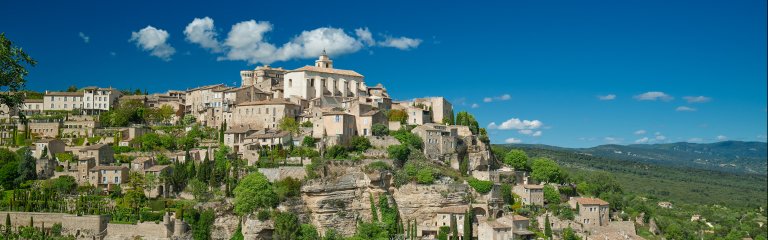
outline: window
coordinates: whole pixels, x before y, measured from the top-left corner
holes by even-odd
[[[289,79],[288,83],[288,87],[292,87],[292,79]]]
[[[337,115],[335,117],[335,122],[338,122],[336,123],[340,122],[340,117],[341,116]]]
[[[119,183],[119,177],[114,177],[114,183]]]

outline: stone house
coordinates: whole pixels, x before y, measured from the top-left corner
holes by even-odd
[[[128,177],[129,171],[128,167],[122,166],[111,166],[103,165],[101,166],[95,166],[89,170],[89,183],[94,186],[101,188],[105,190],[111,190],[115,185],[119,185],[125,183],[129,180]]]
[[[143,157],[138,157],[130,162],[130,170],[133,171],[139,172],[143,172],[156,164],[154,159],[150,157],[142,156]]]
[[[234,153],[239,153],[246,142],[246,137],[247,137],[257,131],[255,128],[249,125],[238,125],[232,127],[228,129],[224,132],[224,144],[232,148]]]
[[[258,148],[271,148],[280,145],[284,146],[288,145],[291,141],[291,135],[289,132],[275,129],[263,129],[254,132],[246,137],[245,138],[246,140],[244,145],[246,145],[251,148],[258,146]]]
[[[58,120],[42,120],[38,121],[32,120],[28,123],[28,128],[31,134],[43,138],[56,138],[59,134],[60,130],[62,126],[62,122]],[[21,124],[18,125],[19,129],[24,129],[24,126]]]
[[[62,140],[56,139],[42,139],[35,142],[35,146],[32,152],[32,156],[37,159],[40,159],[44,155],[46,155],[48,159],[55,159],[56,154],[63,153],[65,150],[65,144]],[[45,153],[42,151],[48,151]]]
[[[449,118],[453,118],[453,111],[452,104],[443,97],[428,97],[426,98],[420,98],[414,99],[413,103],[417,106],[424,106],[430,113],[431,118],[429,122],[439,123],[443,123],[443,120]]]
[[[456,153],[457,141],[457,132],[443,125],[437,124],[430,123],[418,126],[412,129],[411,132],[419,136],[423,142],[423,150],[426,157],[430,159],[434,159],[438,160],[443,159],[448,155]]]
[[[327,137],[326,141],[328,145],[345,145],[351,140],[352,136],[357,135],[357,125],[354,116],[348,113],[339,111],[331,111],[323,113],[323,119],[321,124],[313,129],[313,137],[320,138]]]
[[[283,84],[284,96],[287,97],[295,96],[304,99],[313,99],[318,97],[327,96],[355,97],[367,94],[363,75],[351,70],[335,69],[333,65],[333,61],[324,53],[315,62],[315,66],[306,66],[286,72],[283,78]]]
[[[44,99],[25,99],[23,105],[18,109],[28,116],[42,113],[45,108],[44,107]]]
[[[439,232],[440,227],[450,226],[451,222],[451,217],[455,217],[456,221],[458,233],[460,234],[459,239],[463,239],[463,235],[464,219],[465,215],[468,210],[468,206],[464,205],[465,206],[456,206],[444,207],[439,209],[435,212],[436,216],[432,219],[427,221],[422,222],[418,227],[417,232],[417,237],[421,237],[423,239],[436,239]]]
[[[576,197],[571,197],[568,202],[568,203],[572,209],[576,209],[577,213],[575,221],[584,225],[584,227],[599,226],[606,226],[609,222],[609,203],[603,200],[598,198]]]
[[[268,64],[263,66],[258,66],[252,70],[244,70],[240,71],[241,81],[241,86],[253,86],[261,91],[266,93],[271,92],[272,88],[282,83],[283,77],[287,71],[281,67],[275,68],[271,68]]]
[[[527,205],[531,205],[544,206],[543,185],[532,185],[525,183],[523,184],[515,185],[512,192],[521,197],[523,204]]]
[[[114,162],[114,151],[110,145],[104,144],[95,144],[93,145],[84,147],[80,149],[77,153],[80,158],[87,158],[91,157],[95,159],[96,165],[100,165],[107,164]]]
[[[422,108],[421,107],[411,106],[404,108],[408,115],[408,118],[407,123],[411,125],[422,125],[426,123],[431,123],[432,121],[432,117],[430,111]]]
[[[533,239],[534,233],[528,230],[528,227],[530,223],[529,219],[523,216],[517,215],[508,215],[495,219],[496,220],[481,221],[478,227],[478,239],[498,240],[517,239]]]
[[[286,117],[295,118],[301,114],[301,107],[294,103],[281,99],[272,99],[268,100],[247,102],[236,105],[232,112],[232,122],[227,124],[238,125],[250,125],[259,128],[277,128],[281,120]]]
[[[145,195],[150,198],[164,197],[168,197],[172,189],[171,188],[170,183],[162,180],[161,175],[164,175],[172,173],[172,168],[168,165],[155,165],[149,168],[148,168],[143,171],[145,176],[148,175],[154,175],[156,180],[157,180],[156,185],[153,189],[145,189]]]
[[[388,124],[388,120],[384,113],[378,110],[371,110],[364,113],[360,114],[356,122],[357,124],[357,132],[362,136],[373,136],[372,129],[374,124],[381,124],[386,125]]]

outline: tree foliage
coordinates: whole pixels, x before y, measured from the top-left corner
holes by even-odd
[[[276,206],[278,202],[278,197],[274,192],[271,185],[266,177],[262,174],[258,172],[255,172],[245,176],[234,190],[235,202],[234,201],[235,208],[235,212],[241,215],[244,215],[252,212],[260,208],[268,208]]]
[[[0,33],[0,67],[0,90],[7,91],[9,94],[0,94],[0,105],[6,105],[10,109],[17,109],[24,103],[24,95],[21,91],[24,89],[28,72],[27,67],[33,67],[38,63],[19,47],[14,45],[12,41],[6,38],[5,33]],[[18,111],[19,116],[24,123],[26,121],[22,111]]]
[[[527,155],[524,151],[517,149],[513,149],[506,153],[504,157],[503,162],[516,170],[530,170],[529,159]]]
[[[565,174],[557,163],[550,159],[546,158],[538,158],[533,160],[531,167],[532,171],[530,176],[535,180],[543,182],[560,183],[564,181]]]
[[[375,136],[385,136],[389,134],[389,127],[386,125],[380,123],[376,123],[372,125],[372,134]]]

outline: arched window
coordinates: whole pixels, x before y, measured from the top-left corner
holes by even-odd
[[[292,87],[292,79],[289,79],[288,83],[288,87]]]

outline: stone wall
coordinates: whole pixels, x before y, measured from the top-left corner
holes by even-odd
[[[368,138],[371,143],[372,146],[376,148],[386,149],[388,146],[401,144],[400,143],[400,142],[392,136],[369,136],[365,137]]]
[[[290,177],[300,180],[304,179],[306,175],[306,171],[304,167],[298,166],[282,166],[284,167],[272,168],[259,168],[258,171],[266,176],[269,181],[272,182]]]
[[[172,229],[170,229],[162,222],[158,223],[152,222],[142,222],[144,223],[132,224],[121,224],[109,223],[107,227],[107,235],[106,240],[127,240],[134,239],[137,237],[142,237],[142,239],[154,239],[158,240],[163,239],[169,239],[172,234]]]
[[[54,224],[59,223],[62,225],[62,235],[72,235],[79,239],[102,239],[106,231],[110,216],[106,215],[99,215],[79,216],[61,213],[48,213],[26,212],[8,212],[0,211],[0,216],[9,215],[11,219],[11,224],[16,227],[21,226],[28,226],[32,217],[35,227],[41,227],[44,225],[46,229],[50,229]]]

